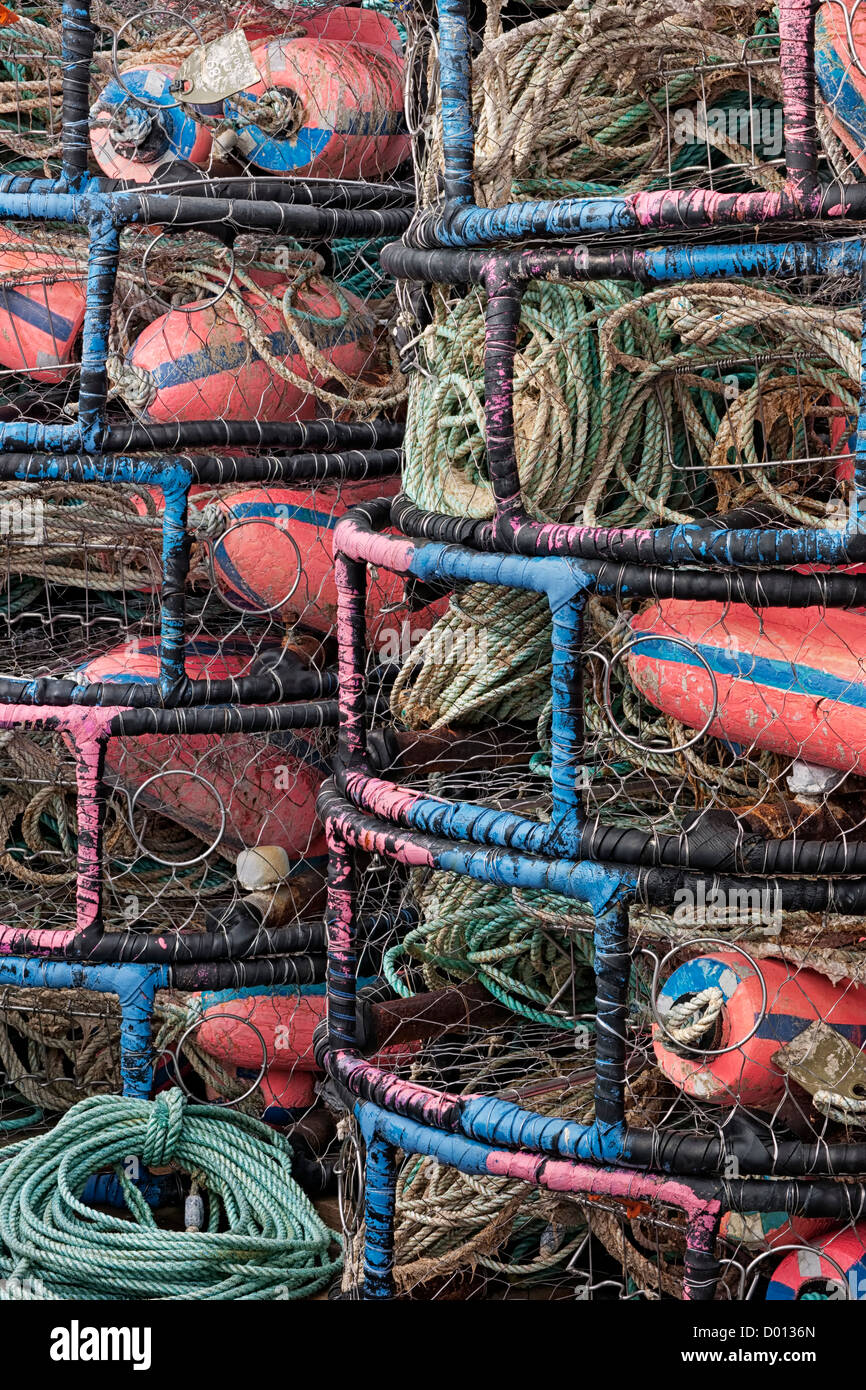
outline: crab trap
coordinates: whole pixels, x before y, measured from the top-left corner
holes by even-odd
[[[420,366],[408,430],[425,396],[466,400],[475,375],[425,374],[424,363],[464,325],[478,324],[483,420],[449,403],[438,441],[451,467],[406,469],[407,496],[362,505],[339,523],[335,538],[340,596],[341,726],[336,776],[319,797],[331,847],[328,1069],[367,1146],[363,1258],[356,1259],[354,1288],[370,1299],[405,1289],[400,1272],[400,1164],[425,1154],[477,1180],[519,1179],[543,1193],[569,1194],[570,1213],[613,1200],[617,1219],[582,1228],[619,1266],[620,1296],[664,1296],[678,1277],[685,1297],[860,1297],[862,1186],[862,899],[859,695],[862,639],[859,317],[862,244],[858,240],[652,250],[539,249],[490,255],[389,248],[383,260],[397,276],[435,282],[428,325],[414,343]],[[582,1113],[532,1104],[545,1085],[456,1086],[371,1062],[355,1004],[354,961],[365,891],[357,860],[371,854],[396,863],[419,922],[385,954],[384,975],[396,993],[425,1000],[424,990],[476,978],[518,1026],[546,1027],[591,1055]],[[391,692],[391,718],[424,734],[462,719],[500,728],[498,753],[419,779],[375,774],[369,763],[367,679],[380,660],[365,598],[368,568],[404,574],[429,597],[438,619],[408,652]],[[570,318],[569,370],[605,355],[607,464],[574,485],[576,523],[565,494],[556,514],[532,458],[532,350],[545,290],[569,290],[596,311]],[[678,296],[672,334],[682,332],[703,287],[739,307],[703,329],[693,371],[637,328],[637,316]],[[799,343],[789,355],[772,330],[774,294],[781,312],[823,320],[823,358]],[[640,452],[641,431],[661,439],[664,494],[629,485],[628,448]],[[484,304],[449,297],[473,279],[482,284]],[[618,278],[646,286],[637,298],[614,295]],[[646,1250],[666,1228],[664,1268]],[[462,496],[461,516],[440,509],[447,494]],[[849,315],[855,355],[843,369]]]
[[[246,4],[240,9],[39,1],[0,28],[0,1296],[72,1299],[278,1299],[790,1302],[866,1298],[866,855],[863,836],[866,439],[862,214],[866,36],[859,0],[591,5]]]
[[[859,0],[782,0],[779,6],[663,6],[538,6],[502,3],[480,9],[463,0],[442,0],[418,40],[412,106],[421,199],[413,231],[416,245],[470,247],[532,239],[567,239],[601,233],[634,236],[649,229],[689,235],[739,225],[858,219],[862,216],[866,19]]]
[[[249,1284],[203,1265],[187,1284],[236,1296],[299,1297],[330,1281],[331,1235],[295,1184],[320,1193],[332,1184],[334,1127],[317,1097],[312,1032],[324,1009],[326,861],[315,795],[330,769],[336,720],[335,600],[329,533],[349,504],[397,487],[405,387],[388,330],[396,305],[378,257],[383,241],[408,227],[402,35],[388,16],[359,7],[151,12],[40,5],[25,15],[6,14],[1,40],[0,530],[2,541],[3,1164],[7,1178],[18,1163],[18,1137],[42,1128],[74,1145],[79,1113],[109,1132],[118,1090],[144,1119],[139,1150],[105,1155],[82,1179],[84,1198],[140,1212],[187,1200],[187,1230],[235,1228],[227,1185],[179,1155],[181,1179],[152,1173],[190,1122],[258,1146],[266,1184],[279,1183],[292,1234],[274,1243],[267,1220]],[[137,1288],[134,1262],[118,1270],[114,1297]],[[69,1269],[41,1267],[67,1298],[75,1276]],[[315,1270],[310,1279],[286,1276],[293,1249]],[[378,906],[372,938],[391,922],[387,895]],[[374,946],[363,968],[373,977],[382,955]],[[258,1212],[259,1196],[249,1187],[242,1208]]]

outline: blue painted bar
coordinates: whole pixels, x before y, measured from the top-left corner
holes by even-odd
[[[830,278],[860,274],[864,258],[864,240],[855,236],[849,239],[823,242],[786,242],[774,244],[714,245],[685,245],[635,252],[635,259],[646,279],[659,284],[688,279],[706,280],[756,276],[763,278],[776,276],[785,277],[814,276]],[[577,264],[588,254],[584,250],[576,255]]]
[[[119,258],[119,229],[106,214],[92,223],[88,259],[86,306],[82,335],[78,422],[83,448],[90,453],[99,448],[104,427],[107,381],[106,361],[108,352],[111,313]]]
[[[162,580],[160,599],[160,665],[159,688],[165,698],[185,679],[185,590],[189,564],[190,540],[187,529],[189,493],[191,474],[178,468],[163,488],[165,503],[163,515],[161,568]]]
[[[37,988],[64,989],[84,989],[117,995],[121,1006],[121,1073],[124,1095],[148,1099],[152,1087],[153,1069],[151,1023],[155,992],[170,985],[170,968],[163,965],[93,963],[41,959],[0,955],[0,984]]]
[[[454,212],[447,212],[436,226],[437,239],[445,246],[457,248],[481,247],[488,246],[493,242],[523,239],[531,237],[570,237],[616,231],[639,230],[634,214],[625,198],[595,196],[557,200],[552,202],[536,200],[506,204],[499,208],[458,207]]]
[[[363,1299],[367,1301],[394,1298],[393,1268],[394,1258],[394,1223],[396,1200],[396,1149],[379,1135],[371,1134],[367,1142],[365,1168],[365,1226]]]
[[[587,593],[594,587],[591,575],[585,575],[586,587],[580,595],[560,603],[551,602],[552,626],[552,661],[551,780],[552,802],[550,833],[548,838],[549,852],[561,853],[557,845],[574,845],[582,820],[583,759],[585,738],[583,712],[582,656],[583,618]]]

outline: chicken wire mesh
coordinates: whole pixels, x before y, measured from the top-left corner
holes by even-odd
[[[544,594],[373,563],[353,616],[366,630],[364,772],[379,779],[379,829],[357,831],[351,905],[365,957],[340,959],[340,925],[330,924],[336,1028],[350,1027],[334,961],[360,976],[356,1034],[359,1063],[471,1109],[482,1098],[576,1127],[599,1124],[597,1077],[622,1047],[624,1122],[647,1137],[627,1193],[602,1152],[543,1182],[517,1141],[487,1171],[467,1171],[406,1126],[400,1150],[349,1113],[345,1077],[325,1053],[324,825],[341,819],[328,778],[346,795],[346,763],[335,756],[337,655],[344,700],[364,700],[339,626],[332,535],[346,508],[396,494],[402,415],[407,421],[395,528],[423,536],[423,513],[460,522],[452,537],[487,550],[504,500],[490,457],[490,284],[439,270],[410,282],[380,250],[409,220],[338,237],[339,219],[297,236],[274,178],[303,179],[317,212],[404,206],[413,177],[417,212],[408,245],[434,242],[451,172],[441,131],[442,34],[462,18],[458,7],[187,8],[145,15],[130,4],[94,9],[88,171],[112,197],[149,196],[114,248],[93,249],[100,233],[12,209],[0,249],[0,441],[7,447],[130,448],[131,468],[98,454],[91,470],[9,466],[0,485],[4,583],[0,638],[4,698],[122,683],[131,705],[166,704],[166,591],[185,590],[170,637],[187,681],[228,681],[215,705],[254,689],[252,709],[297,694],[320,709],[300,726],[128,722],[107,728],[101,786],[88,792],[104,820],[97,872],[104,938],[146,943],[225,937],[239,957],[200,980],[178,947],[170,971],[142,985],[140,1025],[157,1065],[137,1074],[135,1095],[179,1090],[290,1135],[293,1177],[314,1195],[337,1188],[344,1252],[340,1297],[374,1296],[382,1222],[393,1224],[393,1289],[400,1298],[615,1301],[862,1298],[860,1147],[866,1114],[858,872],[862,817],[856,435],[861,389],[859,260],[832,245],[751,279],[705,276],[602,275],[587,225],[572,267],[522,285],[515,328],[513,448],[520,507],[542,526],[735,529],[821,537],[800,572],[845,563],[851,591],[814,584],[812,604],[787,609],[757,585],[690,599],[607,575],[584,602],[568,695],[570,755],[561,759],[562,668]],[[741,221],[814,217],[818,206],[790,200],[803,163],[784,103],[794,9],[745,4],[685,13],[672,6],[492,6],[468,13],[473,39],[473,194],[481,208],[544,199],[646,200],[641,216],[668,190],[740,198]],[[458,872],[399,843],[402,809],[416,798],[554,828],[566,868],[581,812],[584,859],[683,867],[663,893],[637,891],[626,915],[622,1013],[598,996],[599,903],[520,882],[497,879]],[[121,1041],[130,1000],[57,977],[0,986],[1,1131],[12,1144],[90,1097],[132,1093]],[[81,801],[73,722],[49,729],[16,713],[0,734],[0,854],[6,930],[67,932],[80,922]],[[0,29],[8,80],[0,139],[9,176],[62,177],[60,12],[45,6]],[[816,178],[824,190],[859,180],[856,137],[827,55],[857,77],[858,7],[832,3],[819,16]],[[164,1206],[196,1196],[194,1183],[108,1164],[90,1199],[130,1206],[129,1182]],[[754,1197],[782,1149],[786,1175],[825,1171],[805,1155],[832,1152],[829,1215],[802,1188],[776,1184],[781,1211]],[[719,1176],[710,1244],[695,1239],[704,1172]],[[161,444],[180,448],[189,515],[179,513],[172,460],[134,457]],[[677,1147],[690,1154],[677,1193],[654,1172]],[[207,444],[274,449],[274,457],[203,456]],[[101,299],[95,411],[93,338],[84,314]],[[219,212],[193,218],[190,199],[206,187]],[[612,213],[616,247],[646,246]],[[297,469],[291,455],[321,439],[327,452]],[[95,293],[93,273],[106,254],[118,272]],[[797,903],[795,886],[806,876],[822,885]],[[396,1158],[393,1212],[387,1217],[388,1165]],[[179,530],[181,570],[165,557]],[[326,75],[306,89],[313,56]]]

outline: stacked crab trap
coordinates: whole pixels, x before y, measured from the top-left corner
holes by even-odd
[[[2,679],[2,1010],[4,1174],[13,1188],[79,1154],[74,1197],[102,1204],[100,1218],[78,1207],[74,1256],[27,1223],[14,1196],[2,1254],[4,1290],[46,1289],[48,1297],[299,1297],[327,1286],[339,1266],[337,1242],[296,1179],[315,1193],[331,1182],[333,1122],[316,1102],[310,1034],[324,1010],[326,842],[314,802],[330,766],[337,711],[329,528],[350,502],[396,489],[404,386],[386,335],[389,288],[377,260],[380,246],[409,226],[409,188],[394,176],[409,150],[402,114],[403,39],[391,20],[369,9],[329,7],[294,16],[263,6],[235,28],[222,10],[124,14],[73,6],[6,18],[0,334],[4,591]],[[155,1225],[149,1209],[186,1201],[186,1236]],[[88,1261],[88,1251],[113,1234],[117,1265]]]
[[[352,1118],[349,1138],[365,1156],[363,1201],[352,1204],[343,1285],[365,1298],[490,1295],[491,1281],[525,1281],[577,1298],[795,1299],[863,1298],[864,1088],[862,704],[864,441],[862,180],[863,22],[857,5],[792,3],[689,16],[657,6],[576,6],[522,22],[490,10],[481,48],[462,0],[441,0],[417,156],[420,199],[410,231],[381,258],[401,285],[400,347],[410,382],[401,496],[358,507],[336,526],[341,725],[336,774],[319,797],[331,851],[328,1039],[320,1054]],[[402,1063],[372,1055],[355,963],[369,910],[368,860],[400,864],[415,925],[384,955],[385,982],[433,1021],[458,982],[466,1011],[457,1036]],[[484,729],[497,746],[421,777],[378,773],[370,763],[371,685],[381,659],[370,597],[387,572],[442,616],[414,640],[390,692],[390,717],[423,739],[461,723]]]
[[[708,3],[430,3],[167,5],[43,0],[0,19],[0,901],[0,1299],[855,1300],[866,1298],[866,299],[866,12],[857,0]]]

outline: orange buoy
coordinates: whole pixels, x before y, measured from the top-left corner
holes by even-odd
[[[140,334],[127,359],[140,380],[143,414],[151,421],[166,422],[220,419],[274,422],[312,419],[316,412],[316,398],[305,384],[326,385],[327,369],[310,368],[278,304],[289,286],[270,288],[267,297],[248,290],[240,296],[272,360],[263,360],[227,298],[196,308],[173,309],[156,319]],[[319,276],[292,292],[292,314],[303,322],[304,334],[332,366],[355,378],[371,366],[374,324],[360,299]],[[289,381],[274,364],[275,360],[289,370],[294,379]]]
[[[866,171],[866,52],[866,12],[858,0],[827,0],[818,10],[815,20],[815,76],[829,116],[832,130],[850,152],[862,170]]]
[[[211,131],[180,105],[174,87],[178,78],[178,64],[159,63],[132,67],[120,73],[121,80],[112,79],[102,91],[90,112],[90,142],[97,163],[109,178],[139,183],[149,183],[160,167],[181,160],[204,168],[210,161],[213,141]]]
[[[396,26],[382,14],[360,8],[338,7],[302,20],[303,34],[270,38],[252,48],[251,59],[261,74],[261,81],[225,101],[224,110],[234,127],[232,152],[260,170],[276,175],[305,173],[348,179],[381,177],[394,169],[409,155],[410,145],[403,113],[403,73],[402,46]]]
[[[320,485],[314,489],[281,487],[247,488],[227,496],[221,501],[230,523],[224,535],[214,544],[214,576],[221,591],[235,605],[251,612],[278,612],[289,620],[299,620],[317,632],[331,633],[336,623],[337,592],[333,569],[332,532],[339,518],[352,506],[376,496],[394,496],[399,489],[398,478]],[[367,597],[368,629],[374,641],[379,637],[382,627],[399,621],[392,610],[404,600],[402,578],[384,569],[370,577]],[[432,621],[427,609],[412,616],[427,627]]]
[[[838,986],[819,973],[771,959],[752,961],[735,951],[720,950],[690,960],[676,968],[664,983],[658,1001],[658,1014],[665,1026],[653,1025],[654,1053],[663,1073],[689,1096],[723,1107],[747,1106],[771,1110],[785,1094],[786,1079],[772,1055],[820,1019],[860,1049],[866,1041],[866,987],[843,980]]]
[[[833,1222],[827,1219],[802,1217],[781,1212],[741,1212],[731,1211],[725,1213],[721,1219],[719,1231],[721,1238],[732,1244],[741,1244],[754,1247],[770,1247],[802,1242],[809,1244],[833,1228]]]
[[[814,1244],[787,1253],[773,1273],[766,1295],[767,1301],[797,1301],[806,1297],[836,1299],[866,1300],[866,1225],[841,1228]]]
[[[0,234],[0,355],[0,366],[24,372],[40,381],[48,383],[63,381],[66,375],[64,368],[73,358],[75,347],[82,329],[86,304],[86,271],[74,258],[38,250],[30,240],[8,226]]]
[[[747,748],[767,749],[825,767],[863,774],[866,770],[866,685],[861,654],[866,648],[866,613],[815,608],[757,610],[748,605],[666,600],[651,605],[631,621],[635,640],[627,656],[629,674],[636,687],[652,704],[686,725]]]
[[[410,144],[403,112],[403,53],[398,29],[385,15],[355,7],[338,7],[307,15],[287,33],[285,15],[269,10],[216,43],[234,42],[233,57],[248,85],[229,94],[210,91],[215,100],[196,101],[195,83],[185,89],[181,65],[158,63],[131,67],[108,83],[91,110],[91,144],[99,165],[109,177],[147,183],[163,167],[180,160],[202,167],[217,168],[230,156],[266,173],[354,179],[384,177],[409,156]]]
[[[322,1075],[316,1064],[313,1045],[314,1030],[326,1014],[327,998],[324,985],[278,987],[265,993],[251,989],[200,995],[205,1017],[196,1034],[198,1046],[237,1075],[252,1082],[263,1072],[260,1087],[268,1110],[293,1110],[314,1104],[316,1080]],[[373,1062],[386,1066],[388,1057],[412,1055],[422,1044],[414,1042],[384,1047]]]

